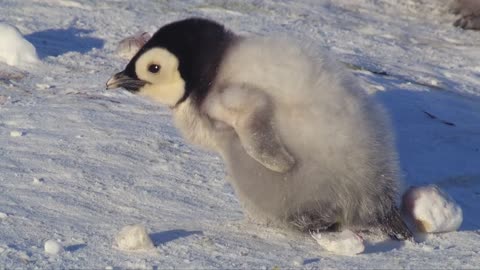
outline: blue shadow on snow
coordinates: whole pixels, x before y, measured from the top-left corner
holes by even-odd
[[[73,244],[75,245],[71,245],[65,248],[65,250],[70,252],[74,252],[83,248],[86,247],[86,244]]]
[[[49,29],[29,34],[24,37],[35,46],[39,57],[44,58],[50,56],[58,56],[70,52],[74,52],[85,53],[95,48],[102,48],[105,42],[101,39],[87,36],[93,32],[93,30],[74,28],[69,28],[65,29]]]
[[[173,241],[180,238],[188,237],[188,236],[197,234],[201,235],[204,233],[201,231],[195,231],[175,230],[168,230],[170,231],[166,231],[150,234],[150,236],[155,246],[157,246],[168,243],[168,242]]]

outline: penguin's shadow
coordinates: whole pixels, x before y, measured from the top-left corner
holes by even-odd
[[[367,254],[380,253],[392,251],[400,248],[405,245],[403,241],[387,240],[386,240],[382,242],[372,243],[367,242],[365,246],[365,251],[361,254]]]
[[[75,252],[86,247],[88,245],[84,244],[73,244],[75,245],[71,245],[65,248],[65,250],[71,252]]]
[[[74,52],[85,53],[95,48],[102,48],[105,42],[101,39],[88,36],[94,31],[87,29],[82,29],[71,27],[72,28],[60,29],[49,29],[37,32],[35,32],[25,36],[26,39],[34,45],[40,58],[44,58],[50,56],[58,56],[70,52]]]
[[[423,86],[429,91],[402,89],[399,85],[406,84],[402,79],[384,76],[370,76],[369,80],[386,88],[388,91],[378,91],[374,95],[385,107],[392,121],[400,163],[406,186],[419,186],[435,184],[445,191],[461,205],[464,215],[464,221],[459,230],[476,230],[480,228],[480,218],[477,214],[480,210],[480,206],[477,202],[480,194],[480,98],[474,95],[458,94],[447,90],[460,87],[456,82],[444,80],[445,84],[441,90]]]
[[[159,246],[178,239],[187,237],[193,235],[203,235],[203,231],[189,231],[178,229],[176,230],[171,230],[155,233],[150,234],[151,239],[155,246]]]

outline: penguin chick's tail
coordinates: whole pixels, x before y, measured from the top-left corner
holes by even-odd
[[[390,213],[383,218],[380,222],[380,226],[382,231],[386,233],[391,239],[396,240],[408,240],[413,241],[413,235],[408,227],[401,217],[398,207],[394,206]]]

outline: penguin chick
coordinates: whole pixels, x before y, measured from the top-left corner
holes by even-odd
[[[378,227],[395,239],[411,239],[412,235],[401,218],[395,205],[399,175],[389,124],[382,108],[372,101],[352,77],[312,46],[285,38],[251,37],[237,36],[218,23],[205,19],[193,18],[171,23],[159,29],[131,60],[123,71],[116,74],[107,82],[107,89],[121,87],[171,107],[176,126],[188,141],[218,152],[223,158],[234,190],[246,213],[253,221],[300,229],[306,232],[336,229],[343,227],[360,229]]]

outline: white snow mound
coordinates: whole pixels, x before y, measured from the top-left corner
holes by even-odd
[[[457,230],[460,226],[463,220],[463,215],[461,207],[447,194],[434,185],[428,185],[430,186],[417,187],[413,187],[408,190],[403,197],[403,207],[405,211],[415,223],[417,230],[421,232],[431,233],[448,232]]]
[[[39,62],[35,47],[31,43],[25,39],[16,27],[4,23],[0,23],[0,61],[12,66],[16,66],[20,67]]]
[[[326,250],[339,255],[352,256],[363,252],[365,248],[362,238],[353,232],[349,230],[345,230],[341,232],[336,232],[320,233],[312,234],[312,236],[317,242],[320,246]]]
[[[54,240],[51,239],[51,240],[46,241],[44,245],[44,249],[47,254],[56,255],[60,254],[64,249],[63,248],[63,247],[58,241]]]
[[[153,243],[146,230],[144,226],[138,224],[134,225],[124,226],[115,238],[117,246],[119,249],[128,251],[152,249],[154,247]]]

